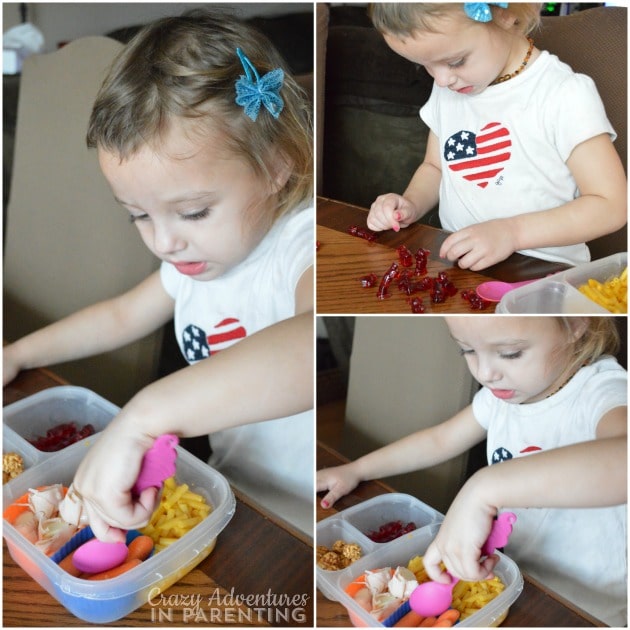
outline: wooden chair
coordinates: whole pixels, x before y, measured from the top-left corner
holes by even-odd
[[[595,82],[605,106],[608,117],[617,134],[615,146],[627,172],[627,9],[623,7],[598,7],[560,17],[543,17],[541,30],[533,35],[537,47],[555,54],[575,71],[590,76]],[[588,243],[593,260],[618,252],[627,251],[627,227]]]
[[[4,275],[4,339],[11,341],[94,302],[116,295],[132,287],[158,267],[158,262],[145,246],[123,210],[114,202],[113,195],[99,169],[95,150],[87,150],[85,138],[88,120],[94,99],[108,67],[123,45],[105,37],[88,37],[72,42],[55,53],[32,56],[26,60],[21,78],[16,135],[15,156],[5,238]],[[148,339],[104,356],[57,366],[57,371],[73,384],[86,386],[118,404],[122,404],[153,377],[161,336],[157,334]]]

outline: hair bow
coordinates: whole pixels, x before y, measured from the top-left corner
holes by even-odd
[[[509,3],[497,2],[493,2],[491,3],[464,3],[464,9],[468,17],[476,21],[483,22],[488,22],[492,20],[492,15],[490,7],[491,4],[503,8],[507,8]]]
[[[235,102],[244,108],[245,114],[254,121],[256,121],[262,103],[272,116],[277,119],[284,106],[284,102],[278,93],[283,85],[284,73],[281,68],[277,68],[260,77],[254,66],[241,49],[237,47],[236,51],[245,71],[246,75],[242,75],[235,83],[236,95]]]

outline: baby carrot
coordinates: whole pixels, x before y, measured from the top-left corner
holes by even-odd
[[[4,510],[3,516],[9,523],[13,524],[16,518],[22,513],[30,509],[28,503],[29,493],[27,492],[17,499]]]
[[[460,616],[460,612],[453,608],[451,608],[442,613],[438,618],[437,621],[451,621],[453,625],[457,622]]]
[[[393,627],[418,627],[425,618],[421,615],[412,610],[407,613],[399,620],[395,623]]]
[[[73,564],[72,559],[74,552],[72,552],[62,559],[58,564],[61,568],[74,577],[78,577],[82,574],[81,570],[77,569]]]
[[[420,627],[433,627],[437,621],[435,616],[430,616],[425,618],[417,625]]]
[[[354,597],[358,591],[365,587],[365,574],[361,574],[363,575],[358,576],[355,580],[347,585],[345,589],[345,592],[352,597]]]
[[[87,579],[92,580],[107,580],[118,576],[128,571],[142,563],[141,559],[136,558],[126,561],[114,568],[98,573],[90,575]]]
[[[153,539],[146,535],[140,535],[135,538],[129,543],[128,548],[129,552],[128,553],[127,560],[137,558],[143,561],[151,554],[154,546]]]

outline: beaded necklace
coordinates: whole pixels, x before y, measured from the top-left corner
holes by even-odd
[[[549,398],[557,393],[561,390],[571,381],[578,371],[587,365],[587,363],[583,363],[573,372],[567,377],[562,384],[549,394],[545,396],[545,399]]]
[[[503,75],[496,78],[490,85],[495,85],[509,80],[517,76],[525,68],[529,61],[534,47],[534,42],[532,38],[527,38],[529,43],[529,47],[524,59],[522,63],[518,69],[512,73]]]

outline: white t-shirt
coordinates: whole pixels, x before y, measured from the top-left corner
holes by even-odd
[[[616,137],[594,83],[587,75],[575,73],[555,56],[543,50],[526,71],[508,81],[488,88],[478,95],[468,96],[434,85],[430,99],[419,111],[422,119],[438,138],[441,152],[440,220],[445,230],[454,231],[485,221],[555,208],[579,196],[579,191],[566,162],[574,148],[581,143],[603,133]],[[590,254],[586,245],[582,244],[524,250],[520,253],[547,260],[575,264],[590,261]]]
[[[524,570],[547,586],[609,625],[621,626],[627,623],[627,505],[604,508],[564,509],[538,508],[521,509],[504,507],[518,515],[506,552]],[[498,465],[505,460],[595,439],[598,422],[606,412],[616,407],[627,405],[627,373],[612,357],[605,357],[591,365],[581,368],[563,388],[551,397],[531,404],[515,405],[498,399],[486,388],[480,389],[473,401],[473,412],[476,419],[487,431],[487,454],[489,465]]]
[[[200,282],[179,273],[171,264],[162,263],[161,276],[165,291],[175,299],[175,334],[183,355],[191,364],[204,359],[212,360],[212,355],[225,349],[247,336],[295,315],[295,290],[300,277],[313,264],[314,238],[314,207],[310,207],[287,214],[278,219],[259,245],[245,260],[222,276],[212,281]],[[293,416],[241,426],[211,434],[212,453],[209,463],[227,477],[231,483],[266,507],[308,533],[312,533],[313,513],[314,429],[313,410]],[[244,382],[242,388],[245,396],[248,384]]]

